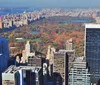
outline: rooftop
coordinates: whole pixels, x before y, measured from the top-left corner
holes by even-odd
[[[75,62],[85,62],[85,57],[77,57],[75,60]]]
[[[85,24],[85,28],[100,28],[100,24]]]
[[[8,68],[5,72],[2,73],[6,73],[15,74],[17,71],[22,70],[32,70],[32,72],[38,73],[40,71],[41,67],[37,67],[29,66],[21,66],[17,67],[14,65],[13,65],[9,67]]]
[[[75,50],[66,50],[63,49],[59,50],[59,52],[75,52]]]

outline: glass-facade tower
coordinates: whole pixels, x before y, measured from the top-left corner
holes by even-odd
[[[100,78],[100,25],[98,24],[86,24],[85,27],[85,49],[84,53],[86,57],[86,60],[87,66],[91,75],[91,83],[96,83],[97,84]]]

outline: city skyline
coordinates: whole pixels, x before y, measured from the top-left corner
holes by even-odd
[[[87,1],[85,0],[81,1],[81,0],[29,0],[0,0],[0,85],[100,85],[100,56],[99,58],[100,52],[100,28],[100,5],[98,0]]]
[[[42,8],[100,8],[100,1],[98,0],[91,0],[93,1],[87,0],[89,1],[85,0],[74,0],[76,1],[70,0],[59,0],[59,3],[58,0],[29,0],[31,1],[25,0],[8,0],[10,1],[4,0],[0,0],[0,6],[3,7],[27,7]]]

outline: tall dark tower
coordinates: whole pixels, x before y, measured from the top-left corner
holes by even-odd
[[[2,81],[1,83],[2,79],[1,78],[1,73],[7,69],[7,65],[9,57],[8,44],[7,40],[4,38],[0,38],[0,85],[1,85]]]
[[[86,60],[87,66],[90,72],[91,76],[91,81],[92,85],[97,84],[100,78],[100,24],[86,24],[85,27],[85,41],[84,45],[85,43],[84,48],[85,46],[84,55],[86,56]]]

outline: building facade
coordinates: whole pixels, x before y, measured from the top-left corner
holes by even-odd
[[[28,66],[34,66],[34,67],[38,66],[43,67],[43,62],[42,57],[34,56],[29,56],[28,59],[28,64],[27,62]]]
[[[86,24],[85,27],[85,44],[84,42],[85,46],[84,44],[85,51],[84,49],[84,54],[86,57],[87,66],[90,72],[91,76],[91,82],[92,84],[96,83],[97,84],[100,79],[100,24]]]
[[[65,52],[56,52],[54,53],[53,66],[53,73],[58,73],[60,78],[60,75],[62,79],[62,80],[63,81],[58,83],[63,83],[60,85],[68,85],[68,54]],[[61,80],[61,79],[60,79],[60,80]]]
[[[64,52],[68,54],[68,70],[69,72],[72,66],[72,63],[75,59],[75,50],[59,50],[59,52]]]
[[[86,62],[84,58],[85,57],[77,57],[75,61],[73,62],[73,66],[70,71],[69,74],[69,85],[90,85],[90,75],[88,71],[88,69],[86,69]]]
[[[32,67],[28,66],[21,66],[17,67],[13,65],[14,66],[10,66],[6,71],[2,73],[2,85],[43,85],[43,74],[42,76],[43,71],[42,71],[41,67],[34,67],[30,66]]]
[[[8,43],[6,39],[4,38],[0,38],[0,83],[0,85],[2,81],[1,80],[2,80],[1,75],[2,72],[7,69],[9,56]]]
[[[53,53],[55,52],[55,48],[54,48],[49,45],[48,48],[46,57],[46,61],[48,66],[49,74],[51,77],[53,74]]]
[[[73,42],[71,37],[70,39],[66,41],[66,50],[73,50]]]
[[[4,24],[2,20],[2,17],[0,17],[0,29],[3,29],[4,28]]]
[[[35,56],[35,52],[32,52],[32,47],[29,41],[28,40],[25,46],[25,50],[23,50],[22,55],[23,59],[22,62],[24,63],[28,62],[28,57],[31,56]]]

